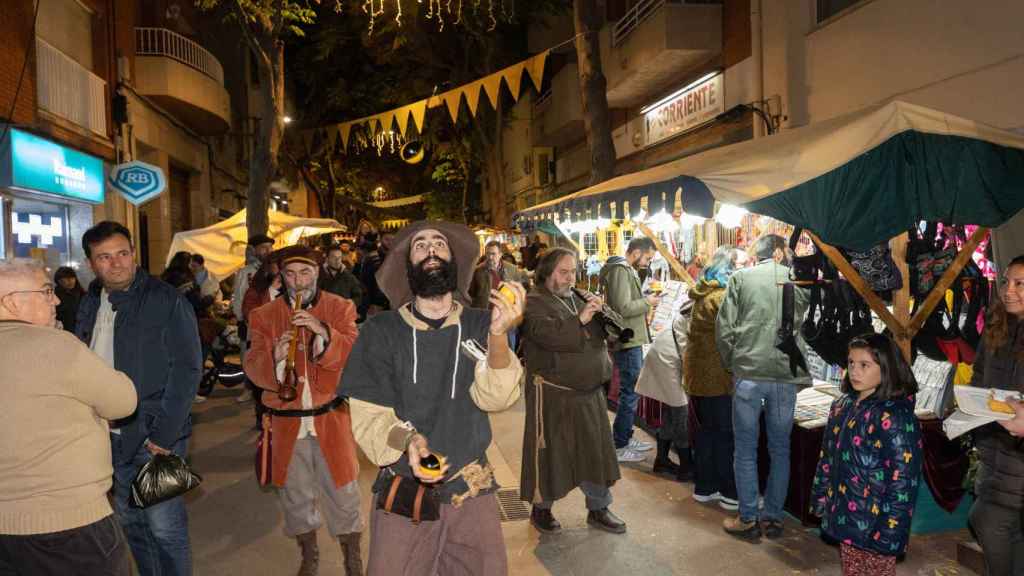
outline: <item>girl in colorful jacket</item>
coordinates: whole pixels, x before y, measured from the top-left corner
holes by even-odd
[[[894,576],[896,559],[907,548],[911,521],[922,470],[922,443],[919,425],[914,413],[914,395],[917,391],[917,384],[909,366],[895,343],[885,335],[871,334],[855,338],[849,344],[848,369],[842,383],[842,395],[832,405],[812,490],[812,512],[822,518],[822,531],[839,542],[843,576]]]

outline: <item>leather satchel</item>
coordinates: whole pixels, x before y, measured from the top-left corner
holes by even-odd
[[[792,233],[789,242],[790,251],[793,252],[791,263],[791,279],[797,281],[812,282],[818,280],[819,272],[822,268],[822,263],[823,259],[821,253],[816,250],[813,254],[802,256],[796,256],[795,251],[799,243],[803,228],[795,228]]]
[[[798,368],[802,369],[804,373],[808,374],[808,368],[804,357],[797,344],[794,329],[795,303],[795,286],[791,283],[786,283],[783,287],[783,299],[781,325],[777,333],[775,347],[789,358],[789,365],[791,373],[794,378],[798,376]]]
[[[386,513],[400,515],[411,519],[415,525],[423,521],[437,521],[440,516],[440,506],[435,489],[412,478],[396,475],[391,480],[386,490],[378,494],[376,507]]]

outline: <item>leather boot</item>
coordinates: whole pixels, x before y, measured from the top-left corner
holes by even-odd
[[[546,534],[554,534],[561,531],[561,525],[554,517],[550,509],[545,509],[533,507],[531,512],[530,523],[539,531]]]
[[[364,576],[363,563],[361,557],[361,548],[360,544],[361,536],[361,532],[352,532],[354,533],[345,534],[338,536],[343,556],[347,576]]]
[[[660,474],[676,475],[678,472],[678,466],[670,460],[669,455],[671,444],[671,440],[657,439],[657,455],[653,465],[653,474]]]
[[[319,554],[315,530],[307,533],[298,535],[297,540],[301,550],[302,555],[302,559],[297,576],[316,576],[318,572]]]

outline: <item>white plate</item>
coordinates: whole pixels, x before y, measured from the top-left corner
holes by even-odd
[[[956,385],[954,389],[957,405],[962,412],[974,416],[990,418],[997,420],[1013,420],[1014,415],[990,410],[987,406],[987,402],[993,390],[965,385]],[[996,400],[1004,401],[1008,398],[1020,399],[1020,395],[1015,392],[1003,390],[994,390],[994,396]]]

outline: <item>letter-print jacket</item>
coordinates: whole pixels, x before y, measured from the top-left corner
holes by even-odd
[[[919,424],[914,414],[914,396],[890,400],[878,400],[870,397],[858,403],[855,392],[838,398],[832,404],[812,489],[812,512],[822,518],[822,531],[838,541],[878,554],[896,556],[905,552],[910,532],[910,525],[922,472],[922,439]]]

